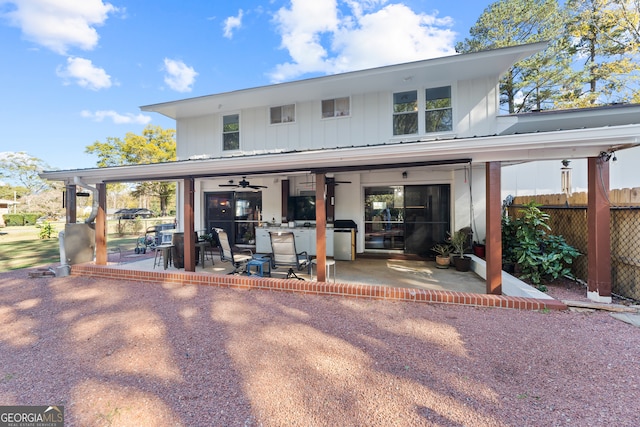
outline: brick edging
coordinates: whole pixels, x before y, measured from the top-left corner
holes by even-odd
[[[362,284],[347,284],[260,277],[189,272],[171,272],[145,271],[118,269],[90,264],[78,264],[71,267],[71,275],[120,280],[127,280],[154,283],[171,283],[181,285],[202,285],[241,289],[256,289],[318,295],[328,295],[379,300],[450,304],[528,310],[567,310],[567,305],[555,299],[539,299],[448,291],[416,289]]]

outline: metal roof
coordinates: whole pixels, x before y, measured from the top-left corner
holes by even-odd
[[[174,162],[59,171],[47,171],[40,174],[45,179],[72,183],[75,176],[87,183],[108,182],[128,182],[154,180],[167,180],[237,175],[270,174],[301,172],[329,172],[339,170],[361,170],[410,166],[419,164],[430,165],[466,162],[480,163],[492,161],[513,162],[517,161],[554,160],[595,157],[601,152],[617,151],[640,145],[640,124],[583,129],[579,129],[454,139],[402,142],[367,146],[248,155],[229,157],[184,160]]]
[[[538,132],[547,132],[557,130],[584,129],[632,124],[640,124],[640,104],[615,104],[588,108],[581,108],[560,110],[536,111],[505,116],[499,116],[498,121],[504,121],[506,128],[499,133],[502,135],[531,133]]]

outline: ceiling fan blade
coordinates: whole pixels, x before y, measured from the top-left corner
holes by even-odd
[[[247,187],[254,189],[257,189],[268,188],[267,186],[259,185],[248,185]]]
[[[350,184],[353,182],[349,181],[336,180],[333,178],[327,178],[326,182],[329,183],[333,183],[337,185],[340,184]]]
[[[239,185],[235,184],[219,184],[219,187],[239,187]]]

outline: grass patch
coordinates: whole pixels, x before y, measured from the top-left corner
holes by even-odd
[[[34,226],[20,227],[10,227],[0,228],[0,272],[58,263],[60,262],[58,231],[64,229],[64,224],[59,224],[55,223],[54,227],[57,231],[53,234],[57,237],[49,239],[40,239],[38,236],[40,229]],[[120,246],[123,252],[135,248],[137,236],[126,236],[122,237],[112,236],[107,236],[108,248]]]

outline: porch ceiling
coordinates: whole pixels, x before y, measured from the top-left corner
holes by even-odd
[[[75,176],[90,184],[101,182],[130,182],[238,175],[281,173],[305,171],[310,172],[331,172],[348,169],[357,170],[403,167],[412,165],[447,164],[466,162],[481,163],[492,161],[507,162],[572,159],[598,156],[601,151],[615,151],[640,145],[640,124],[586,129],[455,139],[405,142],[358,147],[340,148],[279,153],[269,153],[219,158],[188,160],[166,163],[58,171],[47,171],[40,174],[45,179],[72,183]]]

